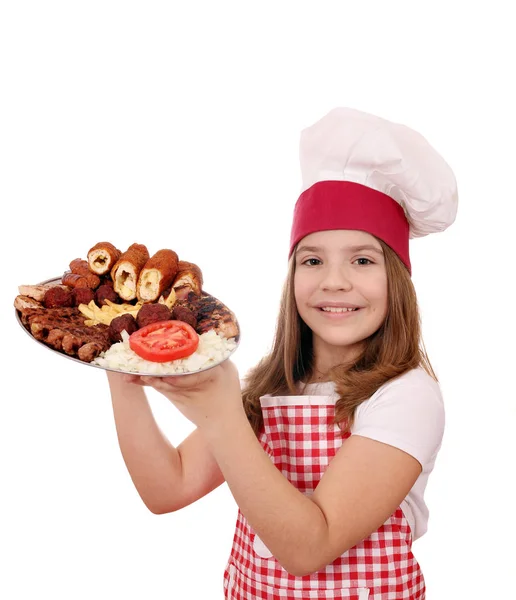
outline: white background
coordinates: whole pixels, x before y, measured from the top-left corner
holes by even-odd
[[[206,289],[236,311],[244,335],[234,360],[242,375],[269,349],[284,275],[292,210],[299,191],[298,133],[335,106],[350,106],[405,123],[423,133],[454,168],[459,184],[460,204],[457,222],[446,232],[412,242],[413,277],[420,300],[427,349],[439,377],[447,407],[446,436],[426,493],[431,513],[428,533],[413,546],[426,578],[429,599],[514,597],[514,477],[516,395],[514,391],[514,262],[516,97],[513,86],[516,47],[508,3],[330,2],[103,2],[4,2],[0,14],[0,128],[2,360],[5,376],[1,394],[0,597],[9,600],[40,598],[105,600],[222,598],[222,575],[232,541],[236,506],[226,486],[176,514],[155,517],[144,506],[131,483],[118,449],[105,373],[62,358],[30,340],[15,321],[12,305],[18,286],[61,274],[73,258],[82,257],[95,242],[108,239],[123,249],[137,240],[152,252],[167,246],[203,268]],[[150,395],[157,420],[175,445],[192,427],[162,396]]]

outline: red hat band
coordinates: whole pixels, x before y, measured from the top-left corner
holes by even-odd
[[[390,196],[361,184],[347,181],[330,181],[317,182],[301,194],[295,206],[289,253],[290,257],[297,243],[306,236],[319,231],[344,229],[365,231],[382,240],[394,250],[411,273],[409,253],[409,225],[402,207]]]

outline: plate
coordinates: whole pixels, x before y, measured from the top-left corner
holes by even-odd
[[[17,321],[23,330],[32,340],[53,353],[80,364],[105,371],[110,371],[135,375],[145,376],[174,377],[204,372],[226,361],[232,356],[239,346],[241,336],[238,322],[235,317],[235,321],[238,331],[238,335],[234,338],[236,343],[235,347],[226,358],[216,363],[210,363],[206,366],[198,370],[181,373],[160,374],[144,372],[127,371],[106,367],[83,361],[78,358],[69,355],[62,351],[56,349],[35,338],[22,323],[19,311],[15,308],[15,316]],[[55,277],[41,282],[35,285],[57,284],[61,283],[61,277]],[[223,304],[220,300],[212,296],[214,299],[219,301],[227,310],[231,310]],[[207,292],[203,290],[203,296],[211,295]]]

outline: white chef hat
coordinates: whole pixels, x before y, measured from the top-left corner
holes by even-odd
[[[313,125],[301,131],[300,156],[302,179],[302,192],[296,204],[291,234],[290,255],[299,241],[308,234],[323,230],[338,229],[357,229],[369,232],[387,243],[401,258],[410,272],[411,268],[408,247],[409,239],[445,230],[455,220],[458,199],[456,179],[450,167],[422,135],[405,126],[351,108],[335,108]]]

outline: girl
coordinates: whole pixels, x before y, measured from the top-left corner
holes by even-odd
[[[236,600],[295,598],[303,599],[418,600],[426,598],[423,576],[411,550],[412,541],[426,532],[428,513],[423,494],[443,438],[444,416],[440,388],[422,345],[417,302],[410,276],[408,239],[444,229],[455,219],[457,200],[455,178],[445,162],[420,135],[405,127],[350,109],[335,109],[301,134],[303,190],[294,211],[288,272],[272,351],[248,374],[242,390],[237,371],[230,361],[201,374],[165,379],[108,374],[119,442],[128,470],[145,504],[154,514],[175,511],[199,499],[226,481],[239,507],[234,542],[224,578],[225,598]],[[163,393],[197,428],[176,449],[164,438],[153,417],[141,385],[149,385]]]

